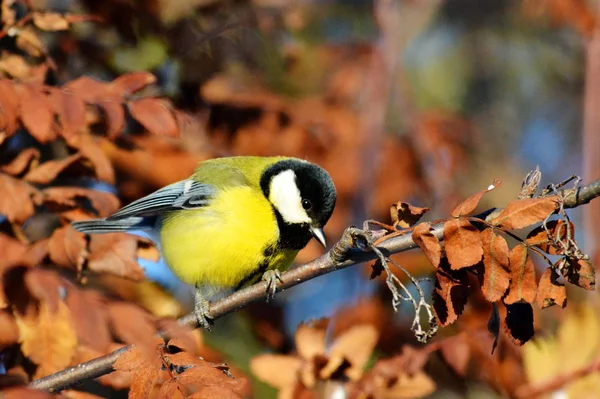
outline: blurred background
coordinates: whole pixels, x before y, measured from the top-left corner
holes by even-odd
[[[33,9],[77,16],[67,30],[31,28],[31,36],[18,42],[5,21],[1,42],[0,71],[7,80],[61,87],[84,75],[107,83],[127,73],[146,71],[156,76],[156,82],[133,96],[165,97],[177,112],[177,138],[153,132],[167,126],[156,120],[152,128],[129,109],[117,135],[106,134],[115,115],[104,111],[87,131],[100,155],[60,140],[39,144],[23,129],[0,142],[0,163],[9,164],[26,148],[38,148],[41,162],[65,157],[77,150],[92,160],[94,177],[72,177],[68,171],[47,185],[76,185],[118,195],[122,205],[191,174],[198,161],[219,156],[244,155],[286,155],[304,158],[324,166],[332,176],[340,195],[335,212],[326,229],[329,243],[335,242],[348,225],[360,225],[368,218],[390,223],[390,206],[400,200],[431,209],[428,220],[446,217],[458,202],[500,178],[503,186],[485,197],[478,209],[503,206],[516,197],[525,174],[539,165],[544,185],[578,175],[587,182],[600,176],[598,103],[600,90],[600,39],[596,38],[597,3],[590,0],[317,0],[47,0],[3,1],[2,13],[14,12],[17,21]],[[409,329],[413,316],[410,305],[393,314],[389,294],[380,278],[370,281],[371,265],[362,265],[320,277],[278,295],[273,304],[258,303],[216,322],[213,331],[201,334],[205,343],[252,381],[253,398],[275,398],[278,392],[252,376],[248,361],[260,353],[294,351],[294,333],[301,322],[330,316],[329,333],[333,336],[355,324],[372,323],[380,334],[376,357],[396,354],[405,344],[418,345]],[[478,369],[459,377],[435,364],[428,370],[438,385],[431,397],[514,397],[517,386],[532,378],[531,365],[549,361],[538,353],[526,354],[509,343],[492,357],[489,336],[476,348]],[[136,303],[158,317],[179,317],[191,309],[191,290],[178,281],[150,248],[137,258],[148,281],[132,282],[130,276],[86,276],[90,284],[109,296]],[[594,203],[571,212],[583,248],[594,256],[600,211]],[[481,329],[487,325],[491,305],[476,297],[457,326],[442,330],[441,337]],[[19,228],[28,244],[49,237],[63,219],[39,211]],[[393,257],[415,276],[427,277],[433,270],[423,255],[413,251]],[[567,313],[553,310],[535,320],[540,336],[552,336]],[[321,255],[324,251],[312,241],[296,260],[299,265]],[[587,294],[569,289],[570,302],[596,302]],[[595,336],[593,348],[582,358],[596,358],[600,341]],[[15,237],[14,229],[4,220],[3,232]],[[581,323],[597,321],[594,310]],[[585,387],[600,387],[597,376]],[[430,292],[432,284],[425,280],[421,285]],[[69,276],[82,284],[78,273]]]

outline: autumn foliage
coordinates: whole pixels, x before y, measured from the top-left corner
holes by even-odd
[[[476,170],[485,136],[475,118],[443,107],[411,105],[409,90],[403,90],[401,103],[386,91],[408,76],[388,49],[402,46],[402,28],[387,21],[399,4],[414,12],[422,30],[436,11],[448,19],[455,4],[422,6],[421,2],[375,2],[360,12],[376,29],[378,40],[341,45],[315,41],[302,33],[318,16],[318,5],[280,6],[270,2],[175,1],[171,2],[74,1],[75,7],[54,10],[51,1],[1,0],[0,45],[0,394],[2,398],[98,397],[238,399],[247,398],[311,399],[315,398],[398,399],[466,392],[482,385],[501,397],[530,398],[561,390],[580,398],[589,389],[600,390],[600,309],[595,300],[595,253],[587,254],[578,242],[582,229],[570,210],[600,195],[600,185],[576,177],[543,185],[539,168],[524,176],[504,168]],[[329,241],[351,237],[338,268],[351,267],[369,295],[351,296],[355,281],[331,291],[345,298],[343,306],[306,317],[296,326],[287,304],[243,303],[233,316],[215,320],[214,332],[199,331],[176,321],[191,310],[189,287],[149,277],[161,254],[150,238],[123,233],[87,236],[72,229],[70,222],[110,215],[125,204],[160,187],[188,176],[200,160],[229,155],[286,155],[306,158],[329,170],[339,194],[334,215],[326,228]],[[503,12],[575,32],[581,41],[593,38],[597,19],[585,0],[526,1]],[[324,254],[313,242],[296,259],[301,265]],[[281,43],[288,34],[302,45]],[[83,378],[78,373],[87,368],[98,372]],[[368,218],[359,229],[345,229]],[[293,290],[312,286],[309,280]],[[581,201],[581,189],[590,197]]]

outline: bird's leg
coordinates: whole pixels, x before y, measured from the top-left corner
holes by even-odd
[[[274,298],[277,288],[277,282],[283,282],[280,271],[277,269],[272,270],[268,270],[262,275],[262,280],[267,282],[267,290],[266,288],[267,295],[266,299],[268,301]]]
[[[194,308],[195,315],[200,326],[208,330],[212,329],[211,328],[212,320],[209,315],[209,309],[210,305],[209,301],[204,298],[198,286],[195,293]]]

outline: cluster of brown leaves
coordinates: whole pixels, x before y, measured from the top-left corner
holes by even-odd
[[[442,225],[443,247],[431,223],[414,224],[429,209],[414,207],[405,203],[399,203],[391,207],[393,226],[381,225],[394,231],[382,239],[406,233],[395,229],[412,227],[412,238],[435,268],[434,308],[438,324],[443,327],[453,324],[461,314],[475,285],[479,285],[483,297],[495,305],[490,321],[490,328],[497,336],[501,325],[515,344],[521,345],[530,339],[534,332],[533,318],[534,314],[533,303],[542,309],[553,305],[566,306],[566,288],[559,280],[560,276],[570,283],[589,290],[595,289],[595,270],[588,257],[579,250],[574,238],[574,227],[561,205],[562,198],[558,195],[545,195],[534,198],[538,182],[534,183],[535,188],[525,185],[520,199],[511,202],[503,209],[483,217],[473,214],[483,195],[498,186],[497,180],[486,189],[471,196],[454,208],[449,219]],[[536,254],[549,265],[538,280],[532,254]],[[511,231],[524,229],[536,224],[541,224],[529,232],[524,240]],[[557,261],[551,262],[549,255],[560,257]],[[508,243],[507,238],[515,242],[511,249]],[[549,220],[556,212],[558,219]]]
[[[589,2],[578,0],[528,0],[522,3],[525,13],[537,18],[541,15],[547,15],[553,23],[560,25],[567,25],[571,26],[584,36],[591,37],[597,25],[597,18],[594,10],[592,6]]]

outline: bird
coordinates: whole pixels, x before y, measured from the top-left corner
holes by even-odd
[[[106,218],[78,221],[71,223],[75,230],[88,234],[96,234],[145,230],[156,244],[165,262],[179,279],[195,287],[194,312],[200,326],[209,329],[212,322],[209,311],[211,298],[234,291],[262,280],[267,282],[267,301],[275,295],[278,282],[282,281],[281,272],[287,270],[300,250],[313,238],[326,248],[326,239],[323,229],[333,213],[336,201],[336,189],[330,174],[318,165],[298,158],[284,157],[235,156],[211,159],[201,162],[189,178],[166,186],[125,206]]]

